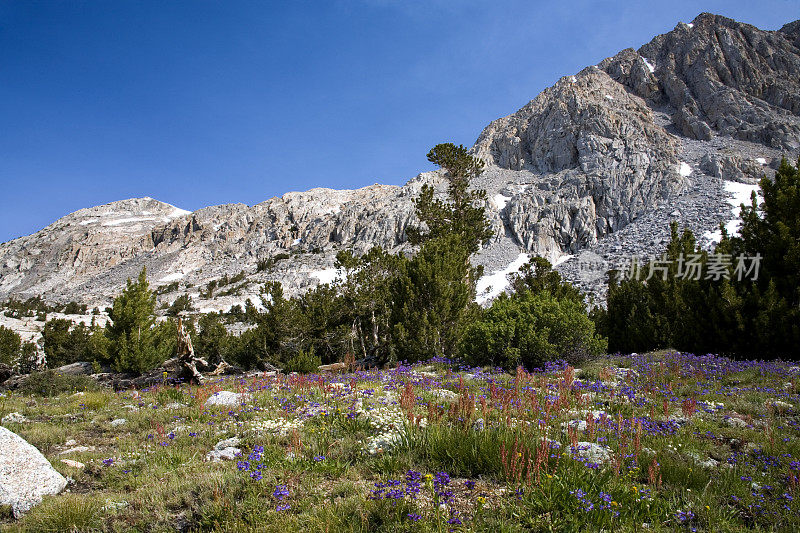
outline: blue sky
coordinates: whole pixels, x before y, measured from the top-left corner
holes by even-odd
[[[355,188],[375,183],[399,184],[431,167],[424,155],[441,141],[471,145],[488,121],[512,113],[557,80],[630,46],[635,48],[706,10],[772,30],[800,17],[798,0],[627,2],[380,0],[276,1],[55,1],[1,0],[0,11],[0,242],[33,232],[76,209],[132,197],[150,196],[188,210],[229,202],[257,203],[288,191],[316,187]]]

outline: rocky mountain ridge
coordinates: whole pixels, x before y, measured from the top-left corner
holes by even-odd
[[[488,192],[487,212],[496,235],[476,259],[488,272],[501,271],[525,254],[548,256],[568,278],[603,298],[603,276],[586,276],[581,258],[614,262],[627,254],[650,255],[660,251],[667,238],[671,218],[704,236],[732,218],[725,181],[750,183],[776,166],[782,156],[796,157],[800,149],[800,20],[768,32],[721,16],[704,13],[636,50],[627,49],[572,76],[563,77],[515,113],[490,123],[481,133],[471,151],[487,162],[487,170],[474,185]],[[190,213],[149,198],[127,200],[81,210],[62,218],[39,232],[0,245],[0,298],[37,296],[60,301],[74,300],[103,307],[146,265],[153,285],[162,288],[161,303],[168,303],[181,294],[190,294],[202,310],[227,309],[257,295],[259,285],[270,278],[281,281],[289,295],[335,277],[334,256],[341,248],[363,252],[376,245],[395,252],[406,248],[405,228],[415,223],[413,200],[425,182],[443,186],[439,173],[422,173],[402,186],[375,185],[355,190],[316,189],[288,193],[253,206],[231,204],[209,207]],[[212,295],[202,289],[208,282],[243,272],[241,280]]]

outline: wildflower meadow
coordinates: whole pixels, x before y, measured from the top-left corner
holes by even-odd
[[[799,520],[800,448],[797,443],[799,368],[783,362],[739,361],[717,356],[662,352],[595,359],[575,368],[559,361],[533,372],[467,367],[446,359],[380,370],[353,370],[335,374],[257,374],[223,378],[198,386],[166,382],[142,391],[92,391],[45,396],[8,393],[0,399],[0,414],[20,413],[20,419],[6,425],[39,448],[69,481],[68,492],[47,498],[17,523],[4,514],[0,529],[11,531],[794,531]]]

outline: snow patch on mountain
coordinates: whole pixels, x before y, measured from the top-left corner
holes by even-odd
[[[509,283],[508,279],[508,275],[518,272],[519,270],[531,257],[526,253],[522,253],[505,268],[483,276],[479,279],[476,285],[476,302],[481,305],[487,304],[501,294],[507,287]]]

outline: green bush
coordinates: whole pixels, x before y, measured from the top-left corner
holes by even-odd
[[[489,364],[511,369],[521,365],[528,369],[540,367],[547,361],[562,359],[575,363],[588,356],[602,354],[608,345],[605,339],[595,334],[594,324],[586,314],[583,304],[572,299],[557,299],[548,292],[534,293],[527,291],[513,296],[501,295],[485,313],[482,318],[468,326],[460,346],[462,355],[473,364],[482,365]]]
[[[315,356],[313,349],[306,350],[308,351],[301,350],[293,357],[288,360],[284,369],[288,372],[307,373],[316,372],[321,364],[321,359]]]
[[[31,373],[20,387],[19,392],[23,394],[36,395],[49,397],[58,395],[63,393],[99,390],[101,386],[89,376],[81,375],[63,375],[58,373],[54,370],[46,370],[44,371]]]

